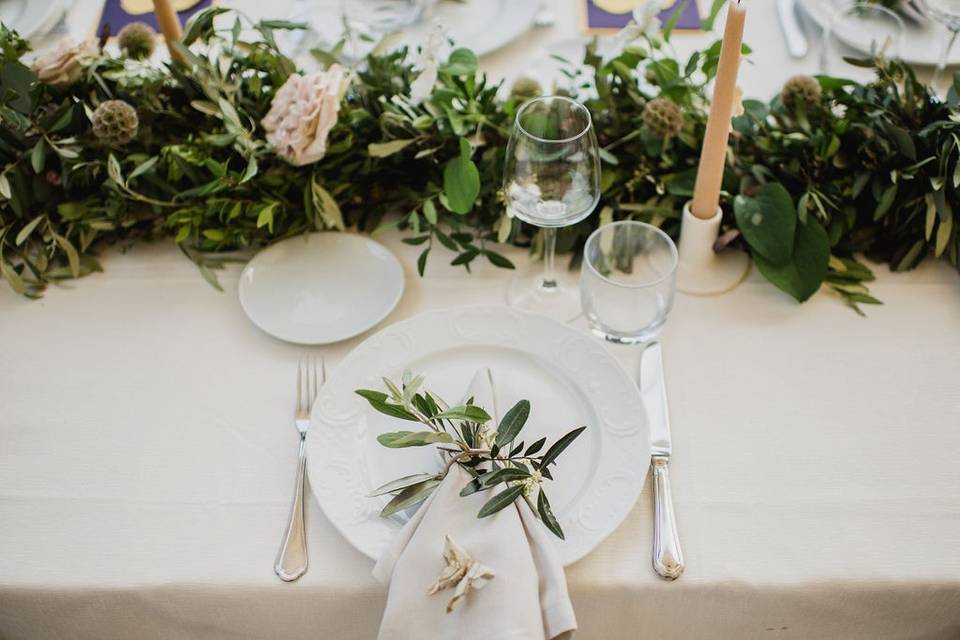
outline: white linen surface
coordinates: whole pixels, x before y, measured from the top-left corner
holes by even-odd
[[[154,244],[104,256],[105,272],[51,291],[37,303],[0,290],[0,639],[295,639],[368,640],[376,636],[386,593],[370,574],[371,563],[336,532],[312,499],[307,505],[310,571],[296,584],[281,583],[271,570],[289,507],[298,441],[292,419],[295,362],[303,349],[268,338],[245,319],[236,297],[237,268],[221,278],[227,293],[214,292],[174,247]],[[753,274],[734,293],[713,299],[679,296],[663,338],[674,435],[673,490],[688,569],[677,583],[662,582],[650,568],[652,509],[648,486],[626,522],[594,552],[568,569],[567,578],[580,629],[577,640],[732,639],[954,640],[960,636],[960,426],[960,278],[946,266],[930,264],[913,273],[893,275],[879,265],[873,292],[886,303],[861,319],[825,292],[801,307]],[[508,273],[481,265],[468,277],[434,252],[424,280],[415,275],[416,249],[386,238],[405,266],[408,291],[386,324],[447,305],[503,302]],[[751,2],[746,38],[756,52],[741,74],[746,95],[769,95],[791,74],[815,69],[815,54],[796,64],[786,56],[772,2]],[[571,1],[557,0],[558,26],[537,32],[483,62],[493,73],[516,76],[539,46],[575,35],[577,15]],[[77,0],[71,7],[71,26],[82,32],[98,14],[92,0]],[[233,1],[256,15],[285,13],[284,2],[257,3]],[[322,350],[332,368],[363,337]],[[708,38],[676,37],[681,55]],[[635,373],[635,351],[624,347],[614,352]],[[522,270],[528,268],[522,250],[510,253]]]
[[[477,513],[492,493],[483,491],[463,498],[458,494],[471,477],[458,465],[454,465],[435,492],[401,531],[374,568],[374,576],[390,587],[378,640],[421,640],[425,638],[440,640],[550,640],[576,628],[576,619],[569,599],[562,563],[546,530],[523,500],[484,519],[477,519]],[[447,535],[466,550],[474,560],[493,570],[495,577],[481,589],[471,590],[449,614],[446,609],[453,592],[452,588],[427,596],[427,590],[447,565],[440,556]]]
[[[396,536],[372,570],[375,578],[390,589],[377,640],[491,640],[552,640],[559,637],[570,638],[576,627],[576,620],[568,593],[563,565],[556,549],[554,539],[523,500],[482,520],[476,515],[493,493],[486,491],[463,497],[458,493],[472,478],[458,465],[453,465],[441,484]],[[451,612],[447,613],[447,604],[452,598],[454,587],[427,596],[427,587],[433,584],[447,565],[440,553],[448,536],[467,552],[473,560],[494,572],[494,578],[481,588],[469,591]],[[494,427],[499,424],[498,399],[512,391],[496,387],[497,374],[489,368],[479,368],[461,400],[487,409]]]

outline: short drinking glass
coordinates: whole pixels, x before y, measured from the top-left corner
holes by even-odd
[[[600,227],[587,240],[584,250],[580,286],[582,309],[592,331],[608,341],[624,344],[635,344],[647,342],[656,338],[665,323],[673,303],[678,255],[677,248],[669,236],[657,227],[637,221],[620,221]]]

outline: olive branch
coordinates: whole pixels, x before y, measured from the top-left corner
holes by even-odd
[[[521,400],[505,413],[494,431],[490,428],[491,416],[471,398],[464,404],[451,407],[431,391],[420,391],[424,378],[405,371],[400,386],[386,378],[382,379],[388,392],[364,389],[355,390],[377,411],[388,416],[422,425],[427,430],[390,432],[378,435],[378,442],[389,449],[435,445],[447,455],[447,464],[441,472],[415,474],[393,480],[370,493],[369,497],[393,495],[379,514],[385,517],[420,504],[431,495],[453,465],[458,464],[473,478],[459,491],[462,497],[504,486],[501,490],[488,499],[477,514],[478,518],[489,517],[520,499],[524,499],[552,533],[562,539],[564,535],[544,489],[544,480],[554,480],[550,468],[561,454],[587,427],[582,426],[570,431],[544,450],[547,438],[540,438],[528,445],[523,441],[516,442],[530,415],[531,405],[528,400]],[[535,505],[531,496],[535,490],[537,494]]]

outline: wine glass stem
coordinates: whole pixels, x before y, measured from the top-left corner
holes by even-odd
[[[941,79],[948,62],[950,54],[960,34],[960,30],[956,29],[950,29],[950,33],[943,46],[939,62],[934,72],[931,84],[936,87]]]
[[[557,232],[556,228],[546,226],[543,230],[544,251],[543,258],[544,266],[543,277],[540,284],[541,289],[545,291],[555,291],[558,287],[555,268],[555,260],[557,237]]]

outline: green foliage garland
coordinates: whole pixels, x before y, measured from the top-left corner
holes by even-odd
[[[180,52],[185,61],[161,66],[100,51],[82,62],[80,78],[71,84],[44,82],[22,61],[28,46],[15,32],[0,29],[0,273],[16,291],[35,298],[50,283],[100,270],[95,254],[105,245],[171,235],[212,284],[227,254],[318,229],[401,227],[407,243],[421,246],[420,272],[440,244],[465,269],[480,258],[509,269],[513,265],[495,249],[498,240],[539,249],[537,231],[506,215],[499,189],[506,138],[521,97],[497,98],[499,86],[486,82],[471,51],[458,49],[441,65],[431,96],[420,104],[410,98],[410,84],[418,75],[404,50],[371,53],[352,81],[322,160],[306,166],[289,165],[269,148],[261,123],[277,90],[297,69],[276,45],[275,32],[299,27],[283,21],[260,21],[248,29],[224,8],[202,11],[188,25]],[[856,63],[876,68],[876,79],[868,84],[819,76],[820,91],[744,102],[744,114],[735,118],[724,184],[724,233],[719,244],[745,247],[766,279],[802,302],[826,283],[852,305],[877,302],[863,285],[874,276],[856,257],[862,254],[902,271],[932,255],[958,265],[960,104],[956,87],[941,101],[902,63],[865,59]],[[571,89],[593,112],[604,160],[603,201],[593,217],[560,233],[560,248],[578,257],[579,247],[597,223],[626,217],[651,221],[677,236],[682,205],[691,195],[708,106],[706,90],[716,71],[719,41],[682,62],[674,56],[668,34],[643,37],[606,57],[590,45],[581,65],[570,65]],[[136,136],[95,137],[92,122],[97,107],[110,100],[124,101],[136,109]],[[682,127],[660,101],[645,117],[646,106],[659,98],[680,106]],[[232,22],[230,29],[214,29],[214,20]],[[316,52],[326,62],[336,53]]]

